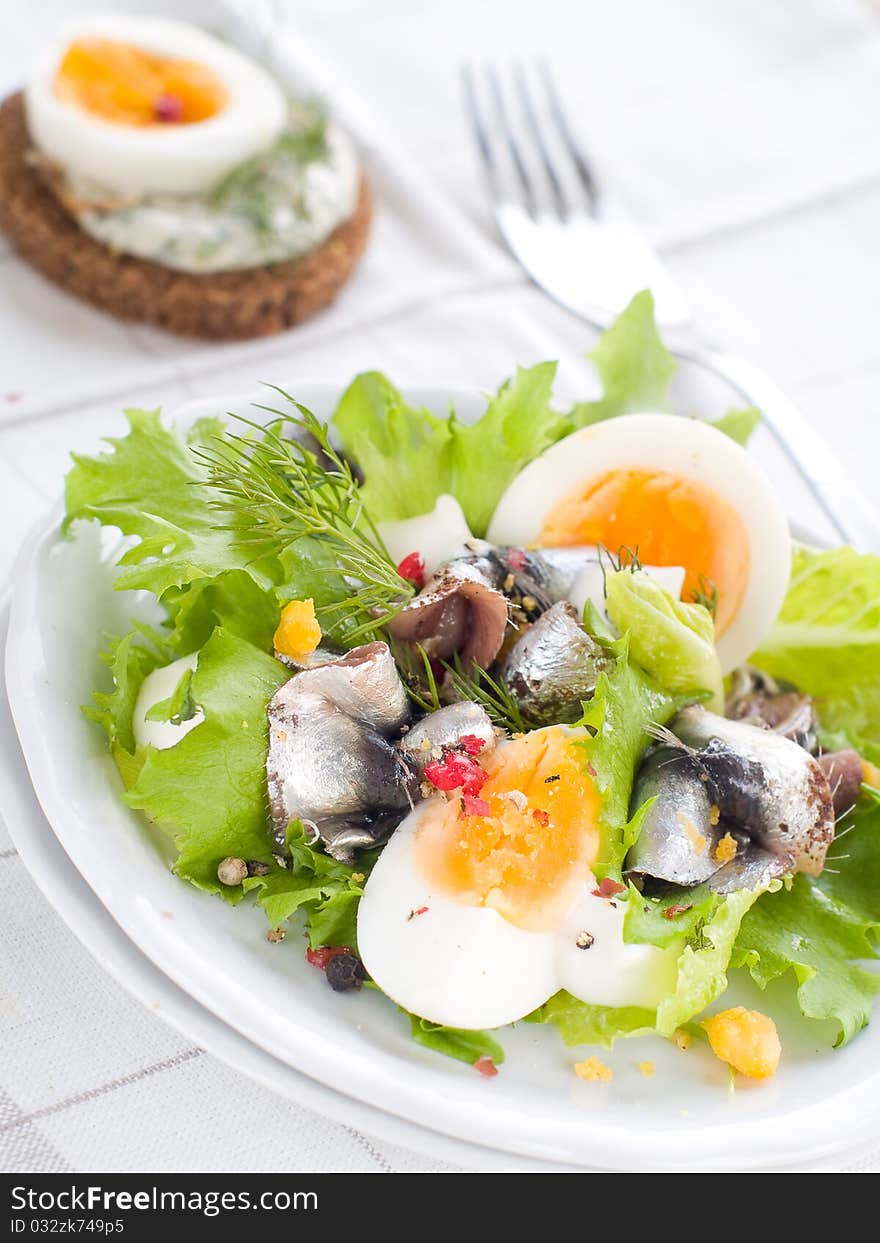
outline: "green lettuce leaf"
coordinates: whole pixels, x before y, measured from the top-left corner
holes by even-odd
[[[612,875],[619,878],[624,856],[631,843],[633,830],[629,820],[629,805],[635,770],[650,739],[648,726],[665,724],[681,706],[693,700],[693,696],[678,695],[663,688],[630,659],[628,638],[624,637],[608,647],[616,659],[611,669],[601,674],[593,698],[587,704],[579,724],[586,727],[591,735],[581,744],[595,777],[596,786],[602,800],[601,821],[603,831],[599,857],[593,867],[597,877]]]
[[[795,548],[791,583],[777,622],[751,661],[777,678],[786,680],[815,697],[823,729],[848,736],[852,745],[876,762],[880,762],[880,556],[858,553],[847,547],[823,552]]]
[[[601,336],[598,343],[589,356],[597,368],[604,390],[600,400],[577,403],[570,412],[570,429],[574,430],[621,414],[643,411],[662,411],[668,409],[670,384],[677,366],[664,345],[656,327],[653,294],[646,290],[637,294],[613,324]]]
[[[226,855],[271,862],[272,852],[265,792],[265,761],[268,742],[267,704],[273,693],[289,676],[289,670],[241,638],[217,629],[201,651],[190,694],[206,717],[173,747],[159,751],[148,747],[145,762],[125,800],[172,833],[179,851],[174,870],[179,876],[210,892],[220,892],[234,903],[242,897],[242,888],[220,886],[216,874],[217,865]]]
[[[561,990],[535,1011],[525,1021],[536,1023],[550,1023],[556,1026],[565,1044],[571,1046],[586,1044],[611,1048],[618,1038],[650,1034],[655,1030],[656,1014],[653,1009],[634,1007],[611,1007],[587,1004],[575,998],[565,990]]]
[[[192,682],[195,671],[187,669],[170,696],[154,704],[146,713],[146,720],[153,721],[168,722],[178,725],[193,718],[198,710],[192,696]]]
[[[693,938],[685,947],[679,960],[676,988],[671,995],[663,1000],[657,1010],[656,1026],[659,1034],[668,1037],[683,1024],[701,1012],[726,989],[728,968],[737,934],[744,916],[762,894],[760,890],[740,890],[721,899],[710,917],[705,919],[698,938]]]
[[[718,418],[711,420],[712,425],[742,446],[745,447],[762,419],[761,411],[751,406],[751,408],[733,409]]]
[[[483,536],[499,499],[515,475],[556,440],[567,425],[563,417],[552,409],[549,402],[557,364],[549,362],[518,370],[514,378],[504,383],[489,403],[480,421],[470,425],[461,423],[452,411],[444,421],[425,410],[409,407],[397,389],[379,373],[367,373],[356,378],[342,398],[333,419],[345,452],[357,462],[366,478],[363,499],[375,521],[398,520],[430,511],[439,495],[447,492],[458,498],[473,533]]]
[[[448,490],[449,476],[446,457],[451,436],[450,419],[437,417],[426,409],[410,407],[396,387],[378,371],[359,374],[340,399],[333,421],[345,451],[357,463],[365,478],[363,498],[375,521],[395,521],[430,511],[438,495]]]
[[[726,989],[728,965],[739,926],[744,915],[759,897],[758,891],[741,891],[723,898],[711,894],[711,901],[704,896],[695,903],[704,913],[691,928],[691,935],[678,960],[678,972],[675,987],[656,1009],[644,1007],[603,1007],[581,1002],[563,990],[528,1017],[529,1021],[554,1023],[567,1045],[598,1044],[611,1047],[618,1038],[655,1033],[667,1038],[701,1012]],[[674,938],[680,937],[685,929],[680,925],[673,929]],[[657,930],[658,943],[668,935],[665,930]],[[636,891],[631,891],[630,903],[641,899]]]
[[[74,465],[66,477],[66,527],[76,519],[94,519],[120,528],[125,535],[138,537],[138,542],[123,555],[116,585],[119,589],[147,589],[160,598],[171,588],[179,589],[202,579],[212,579],[227,570],[246,571],[262,588],[272,586],[272,577],[228,526],[230,519],[213,505],[207,491],[198,486],[205,474],[179,434],[161,425],[160,411],[126,410],[131,432],[125,437],[107,440],[113,451],[92,457],[73,454]],[[197,443],[207,435],[216,434],[221,425],[213,420],[195,425],[189,443]]]
[[[777,977],[788,975],[796,986],[799,1006],[808,1019],[833,1021],[837,1030],[836,1044],[845,1044],[869,1022],[874,999],[880,994],[880,973],[862,967],[859,960],[877,959],[880,924],[880,806],[867,798],[852,820],[853,827],[830,850],[826,869],[818,878],[796,875],[790,887],[762,898],[749,913],[740,929],[731,966],[745,966],[761,988]]]
[[[488,1032],[452,1028],[432,1023],[409,1013],[411,1036],[419,1044],[441,1054],[472,1065],[481,1057],[489,1057],[498,1066],[506,1060],[503,1048]]]
[[[243,883],[243,892],[256,892],[258,905],[263,909],[271,926],[277,927],[301,912],[304,917],[311,947],[342,946],[357,949],[356,923],[357,905],[363,893],[363,886],[378,852],[365,852],[354,866],[349,866],[334,859],[308,841],[302,823],[297,821],[289,827],[286,838],[291,865],[285,869],[276,865],[266,876],[247,878]]]
[[[134,784],[146,758],[147,750],[136,746],[133,731],[133,713],[143,681],[153,670],[172,659],[162,639],[136,628],[123,637],[112,640],[108,649],[100,655],[109,669],[113,689],[93,692],[93,705],[82,706],[83,714],[103,728],[107,734],[110,752],[117,766],[126,789]]]
[[[608,615],[620,632],[629,634],[631,657],[661,685],[675,692],[709,691],[712,698],[708,705],[716,711],[723,711],[723,687],[721,669],[715,645],[714,623],[711,615],[703,605],[678,600],[645,571],[626,568],[606,575],[606,607]]]

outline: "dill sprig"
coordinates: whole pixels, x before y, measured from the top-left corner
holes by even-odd
[[[714,619],[717,617],[718,601],[718,588],[712,579],[701,573],[698,579],[698,586],[691,591],[691,602],[701,605],[706,608]]]
[[[193,451],[207,471],[206,485],[218,494],[212,505],[231,514],[230,528],[242,545],[253,547],[255,560],[268,555],[282,555],[304,537],[319,541],[347,586],[344,595],[321,606],[321,623],[331,636],[349,644],[372,636],[410,601],[414,588],[400,577],[375,525],[363,505],[358,483],[348,462],[333,448],[327,427],[314,414],[277,386],[271,385],[298,413],[257,405],[276,419],[267,427],[240,416],[233,416],[253,434],[241,435],[230,432]],[[281,434],[288,425],[304,439],[295,439]]]
[[[603,576],[603,595],[607,596],[607,578],[606,559],[611,572],[617,572],[626,569],[633,573],[643,568],[639,555],[639,548],[637,544],[634,550],[627,545],[621,545],[615,555],[605,545],[599,544],[597,548],[598,563]]]
[[[443,662],[452,690],[460,698],[466,698],[481,705],[493,723],[513,733],[523,733],[530,729],[531,725],[523,713],[520,705],[508,688],[494,679],[486,670],[475,664],[466,671],[457,654],[453,664]]]
[[[303,215],[303,204],[291,195],[290,176],[311,163],[326,159],[328,153],[326,116],[322,107],[314,101],[290,102],[287,127],[269,147],[237,165],[215,187],[211,196],[212,204],[247,218],[258,235],[268,242],[275,233],[275,214],[280,207],[295,206]]]
[[[479,704],[486,712],[494,724],[512,733],[523,733],[534,727],[534,723],[529,721],[509,689],[494,679],[486,670],[475,664],[467,672],[457,654],[451,663],[447,661],[433,662],[424,647],[416,644],[416,650],[423,666],[423,673],[412,670],[406,681],[407,693],[414,704],[422,711],[428,713],[436,711],[442,707],[444,702],[466,699]],[[445,672],[442,687],[437,678],[436,671],[438,664]]]
[[[411,669],[405,672],[404,677],[405,689],[412,702],[423,712],[430,713],[439,710],[443,704],[434,668],[426,650],[421,644],[415,644],[416,650],[423,665],[424,681]],[[401,662],[392,644],[392,650],[400,668]]]

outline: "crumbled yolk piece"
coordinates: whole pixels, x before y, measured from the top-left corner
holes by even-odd
[[[282,611],[279,624],[274,635],[274,647],[277,652],[294,660],[299,660],[313,652],[318,646],[322,637],[320,626],[316,618],[313,599],[290,601]]]
[[[711,1048],[716,1055],[746,1077],[758,1079],[768,1078],[776,1072],[781,1054],[781,1046],[776,1027],[772,1019],[760,1012],[740,1007],[736,1007],[707,1018],[702,1025],[707,1033]]]
[[[622,548],[637,548],[642,564],[656,566],[682,566],[686,572],[683,598],[689,599],[709,579],[719,591],[715,633],[722,635],[738,612],[748,585],[750,566],[749,539],[741,517],[731,504],[700,482],[663,471],[618,469],[609,471],[562,497],[546,516],[539,542],[542,546],[603,545],[615,554]]]
[[[595,1055],[585,1060],[574,1064],[574,1072],[580,1079],[592,1082],[610,1082],[613,1077],[613,1069],[601,1062]]]
[[[165,123],[188,124],[205,120],[219,113],[227,104],[228,92],[220,78],[209,68],[197,63],[160,55],[134,45],[102,38],[80,38],[69,45],[57,71],[54,84],[56,95],[65,102],[71,103],[104,120],[125,125],[141,126]]]
[[[684,813],[680,812],[676,814],[678,821],[690,840],[695,853],[699,855],[705,853],[707,846],[707,839]]]
[[[718,825],[720,818],[720,807],[716,804],[712,804],[709,809],[709,822],[713,827]]]
[[[480,762],[488,775],[478,794],[489,810],[486,814],[466,814],[461,798],[435,799],[422,815],[414,845],[416,866],[431,886],[468,905],[490,906],[513,924],[534,929],[555,928],[570,903],[578,883],[583,883],[598,852],[600,800],[582,752],[581,738],[556,725],[507,741]]]
[[[655,1066],[653,1062],[647,1061],[641,1061],[639,1064],[639,1069],[642,1075],[647,1078],[652,1077],[655,1072]]]
[[[737,845],[736,841],[728,831],[720,840],[717,845],[714,854],[715,861],[723,864],[728,862],[736,856],[737,850]]]
[[[863,760],[862,765],[863,779],[865,783],[876,789],[880,789],[880,768],[869,761]]]

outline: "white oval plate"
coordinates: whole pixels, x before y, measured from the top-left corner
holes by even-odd
[[[61,844],[95,893],[138,947],[179,986],[226,1023],[273,1056],[341,1093],[450,1136],[544,1161],[616,1169],[745,1169],[814,1163],[877,1136],[880,1099],[880,1040],[873,1028],[841,1052],[818,1047],[815,1035],[798,1021],[788,992],[777,990],[761,1002],[778,1016],[786,1056],[774,1081],[729,1092],[724,1068],[700,1047],[686,1054],[659,1040],[620,1043],[607,1058],[616,1075],[607,1086],[580,1082],[572,1072],[573,1052],[564,1048],[554,1031],[524,1024],[502,1035],[508,1056],[502,1072],[491,1081],[413,1044],[396,1009],[374,992],[339,997],[331,992],[289,939],[280,947],[267,944],[262,914],[254,910],[234,909],[177,881],[168,869],[167,846],[119,799],[120,781],[98,730],[85,721],[79,709],[102,678],[97,653],[105,633],[124,633],[132,617],[155,618],[150,597],[112,592],[112,541],[99,539],[96,528],[84,525],[74,541],[59,539],[60,506],[30,536],[17,562],[6,668],[7,686],[15,723],[37,796]],[[452,395],[462,417],[476,418],[483,406],[477,394],[414,386],[407,398],[443,414]],[[177,413],[181,427],[208,413],[241,412],[254,417],[252,395],[191,403]],[[340,389],[327,383],[296,384],[296,397],[325,418],[332,412]],[[646,1080],[637,1068],[641,1059],[655,1062],[656,1074]]]

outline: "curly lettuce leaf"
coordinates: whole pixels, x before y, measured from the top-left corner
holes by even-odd
[[[744,966],[761,988],[777,977],[788,976],[795,986],[801,1011],[808,1019],[833,1021],[837,1029],[836,1045],[846,1044],[870,1021],[873,1002],[880,992],[880,973],[860,964],[878,959],[878,932],[880,928],[880,805],[867,798],[854,817],[852,828],[831,849],[826,870],[817,878],[797,875],[789,888],[765,897],[752,908],[739,931],[731,966]]]
[[[564,417],[550,407],[550,397],[557,364],[548,362],[517,370],[516,376],[502,385],[477,424],[462,424],[452,411],[446,419],[407,405],[399,391],[381,374],[373,372],[358,376],[341,399],[333,419],[345,452],[357,462],[365,477],[363,499],[375,521],[395,521],[428,512],[442,493],[451,493],[459,501],[473,533],[482,537],[503,491],[519,471],[559,438],[566,425]]]
[[[848,737],[850,743],[875,762],[880,762],[880,556],[858,553],[847,547],[821,552],[799,547],[795,549],[790,587],[775,625],[751,661],[777,678],[786,680],[815,697],[823,729]]]
[[[450,419],[438,417],[426,409],[408,405],[399,390],[380,372],[366,372],[357,376],[340,399],[333,420],[344,450],[358,465],[365,478],[363,497],[375,521],[394,521],[429,512],[439,494],[445,490],[446,470],[445,459],[451,435]]]
[[[603,397],[595,401],[577,403],[569,413],[571,431],[622,414],[643,411],[664,411],[669,407],[669,387],[676,368],[675,362],[663,343],[656,326],[653,295],[648,289],[636,294],[616,320],[602,335],[589,357],[596,367],[604,389]]]
[[[256,892],[257,903],[264,911],[271,926],[276,927],[301,913],[304,917],[311,947],[342,946],[357,949],[356,920],[357,906],[377,852],[362,854],[355,867],[341,863],[310,843],[301,822],[293,821],[285,837],[291,864],[287,868],[275,865],[269,874],[245,879],[242,886],[244,892]]]
[[[723,687],[721,669],[715,645],[714,623],[711,615],[703,605],[678,600],[646,571],[627,568],[606,575],[606,608],[608,615],[620,632],[629,634],[631,657],[663,686],[675,692],[709,691],[712,698],[708,705],[716,711],[723,710]]]
[[[612,668],[600,675],[594,696],[587,704],[579,724],[586,727],[591,735],[581,743],[602,801],[601,820],[603,831],[599,857],[593,868],[599,878],[610,874],[619,877],[623,859],[632,839],[629,811],[631,791],[637,765],[650,739],[648,726],[665,724],[681,706],[693,700],[693,696],[682,696],[663,688],[630,659],[629,639],[625,637],[608,646],[615,659]]]
[[[107,735],[110,752],[116,764],[126,789],[134,783],[146,757],[145,749],[137,747],[133,733],[133,713],[143,681],[158,666],[168,661],[169,655],[161,640],[135,628],[129,634],[111,641],[109,648],[100,656],[109,669],[112,685],[109,691],[96,691],[93,695],[93,705],[85,705],[82,709],[84,715],[102,727]]]
[[[287,669],[243,639],[218,629],[202,649],[189,692],[206,717],[173,747],[160,751],[149,747],[138,777],[126,795],[126,801],[172,833],[179,852],[174,872],[203,890],[221,893],[234,903],[242,896],[241,888],[220,886],[216,874],[217,865],[226,855],[271,862],[272,851],[265,791],[265,762],[268,742],[267,703],[276,690],[290,676]]]
[[[189,442],[162,424],[159,410],[126,410],[130,431],[126,437],[107,439],[113,451],[95,456],[73,455],[74,464],[66,479],[66,527],[76,519],[94,519],[120,528],[124,535],[138,537],[138,542],[123,555],[116,585],[119,589],[147,589],[160,598],[171,588],[181,589],[201,579],[213,579],[227,570],[245,571],[262,587],[271,587],[272,578],[230,527],[230,519],[213,505],[207,490],[199,487],[205,475],[187,444],[199,443],[223,427],[217,420],[202,421],[193,428]]]

